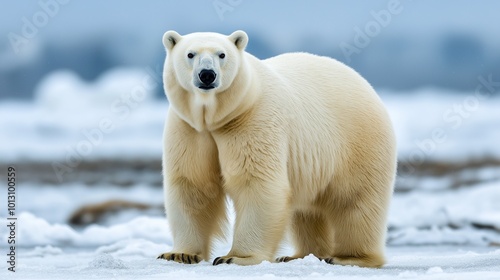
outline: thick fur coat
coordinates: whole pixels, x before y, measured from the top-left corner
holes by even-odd
[[[162,37],[167,53],[164,75],[165,90],[170,103],[165,129],[163,166],[166,210],[173,235],[174,245],[172,251],[158,257],[185,263],[194,263],[209,259],[213,238],[225,234],[226,212],[225,197],[229,196],[234,204],[236,215],[232,248],[227,255],[215,259],[214,264],[229,263],[244,265],[258,264],[263,261],[286,261],[312,254],[333,264],[379,267],[383,265],[387,214],[396,172],[396,142],[389,117],[381,101],[369,83],[352,69],[334,59],[303,53],[288,53],[264,60],[258,59],[245,51],[248,39],[244,32],[237,31],[228,36],[215,33],[195,33],[183,36],[170,30]],[[275,254],[288,228],[297,252],[292,256],[275,259]],[[202,71],[211,71],[208,78],[202,76]]]

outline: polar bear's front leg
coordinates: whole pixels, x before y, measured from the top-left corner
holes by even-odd
[[[224,189],[233,202],[236,213],[236,219],[234,229],[234,235],[232,247],[228,255],[214,259],[213,264],[232,263],[243,265],[251,265],[260,263],[265,260],[273,262],[278,247],[283,237],[285,229],[290,217],[289,205],[291,196],[291,191],[288,179],[287,170],[286,150],[283,142],[266,136],[256,134],[246,138],[232,138],[227,142],[221,141],[229,138],[218,138],[220,150],[221,169],[224,180]]]
[[[288,205],[289,201],[287,193],[288,186],[285,182],[255,182],[241,186],[230,192],[230,197],[232,198],[236,212],[236,219],[234,231],[233,245],[227,256],[219,257],[214,260],[213,264],[216,265],[224,263],[233,263],[241,265],[251,265],[258,264],[265,260],[273,262],[276,251],[283,237],[285,228],[289,217]]]
[[[225,208],[225,196],[220,187],[214,183],[208,183],[202,187],[193,185],[185,178],[172,183],[166,191],[168,192],[166,204],[167,217],[169,222],[173,237],[174,244],[171,252],[162,254],[157,258],[190,264],[197,263],[203,260],[208,260],[210,252],[212,240],[215,236],[223,237],[223,228],[226,221]]]
[[[161,254],[158,258],[185,263],[196,263],[202,260],[208,260],[210,256],[210,247],[214,237],[223,237],[226,220],[226,214],[225,193],[223,192],[217,148],[213,138],[207,133],[199,133],[176,116],[176,114],[170,109],[165,132],[163,166],[165,198],[165,208],[173,239],[173,247],[171,252]]]
[[[258,264],[265,260],[274,262],[275,254],[282,239],[287,225],[290,219],[291,188],[288,176],[288,155],[289,151],[287,134],[281,130],[285,125],[282,118],[268,113],[265,105],[256,105],[256,109],[241,116],[224,127],[220,132],[214,133],[214,139],[218,147],[221,172],[223,179],[223,189],[233,201],[236,213],[232,248],[226,256],[216,258],[212,264],[233,263],[243,265],[249,265]],[[267,117],[257,116],[261,114]]]

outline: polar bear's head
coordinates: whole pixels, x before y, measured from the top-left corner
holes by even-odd
[[[175,77],[178,84],[188,92],[215,93],[223,91],[230,87],[238,72],[244,50],[248,42],[248,37],[246,33],[242,31],[237,31],[228,36],[215,33],[193,33],[183,36],[174,31],[167,31],[163,37],[163,43],[167,51],[167,68]]]

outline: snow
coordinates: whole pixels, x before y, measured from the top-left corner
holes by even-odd
[[[69,71],[58,71],[50,74],[38,85],[35,102],[0,102],[0,143],[11,143],[0,148],[1,161],[30,160],[58,160],[72,158],[80,160],[89,158],[136,157],[153,157],[161,152],[161,144],[162,130],[167,108],[166,102],[155,102],[154,90],[159,86],[147,72],[139,69],[117,68],[105,74],[94,83],[86,83]]]
[[[395,194],[391,204],[391,209],[389,217],[389,225],[396,228],[407,227],[429,227],[433,225],[442,226],[452,225],[457,226],[469,225],[473,223],[486,224],[491,225],[500,230],[500,187],[498,182],[480,184],[472,188],[466,188],[458,190],[437,192],[421,192],[399,193]]]
[[[202,262],[196,265],[179,264],[162,260],[155,260],[156,252],[147,246],[141,251],[148,252],[148,258],[133,251],[127,253],[84,251],[61,250],[62,254],[55,254],[49,251],[42,256],[30,252],[44,250],[39,248],[27,250],[21,250],[19,264],[15,279],[108,279],[112,278],[125,279],[268,279],[421,279],[500,279],[500,250],[488,248],[422,247],[408,248],[388,247],[388,264],[381,269],[371,269],[348,266],[338,266],[327,264],[312,256],[286,263],[273,263],[265,262],[259,265],[246,267],[231,265],[212,266],[210,262]],[[2,279],[11,275],[5,269],[0,272]],[[138,241],[138,245],[144,244]]]
[[[109,254],[104,253],[102,254],[98,254],[89,264],[89,268],[92,269],[125,269],[127,268],[122,260],[114,258],[113,256]]]
[[[333,279],[500,279],[500,238],[500,166],[486,166],[475,169],[467,169],[452,176],[429,176],[407,178],[407,185],[419,185],[406,192],[396,192],[393,197],[388,219],[387,251],[388,263],[381,269],[328,265],[312,256],[286,263],[265,263],[249,267],[230,265],[212,266],[210,262],[188,265],[156,260],[156,256],[171,249],[173,244],[168,223],[162,208],[163,192],[161,188],[139,180],[127,187],[100,182],[89,185],[76,181],[54,185],[38,182],[18,181],[17,273],[18,279],[135,279],[139,278],[156,279]],[[168,103],[153,96],[156,86],[150,75],[141,69],[119,68],[105,74],[95,82],[85,82],[71,72],[61,71],[50,74],[38,85],[35,102],[0,102],[0,143],[9,143],[0,147],[0,163],[7,164],[34,161],[44,162],[95,161],[103,159],[126,160],[160,160],[163,125]],[[409,93],[379,91],[395,126],[400,160],[418,163],[420,158],[449,162],[471,159],[500,158],[498,121],[500,117],[500,96],[479,97],[472,92],[459,94],[438,89],[429,88]],[[96,224],[72,228],[67,221],[72,212],[87,204],[115,199],[151,204],[152,208],[147,210],[129,210],[109,214]],[[216,243],[212,258],[226,254],[230,248],[230,239]],[[458,189],[450,188],[454,180],[480,180]],[[278,254],[283,255],[292,253],[293,249],[286,241]],[[8,227],[2,226],[0,230],[3,254]],[[12,275],[4,267],[0,272],[0,279],[11,279]],[[6,221],[5,212],[0,212],[0,220]],[[443,132],[445,136],[436,137],[436,130]],[[234,222],[234,211],[230,211],[230,221]],[[0,199],[5,202],[5,192],[1,192]]]
[[[100,184],[96,186],[89,186],[77,183],[71,184],[65,184],[63,187],[43,184],[31,183],[22,183],[18,185],[17,193],[19,198],[29,200],[31,203],[22,203],[17,206],[17,211],[24,212],[37,213],[37,216],[44,218],[48,223],[66,223],[68,215],[84,205],[112,200],[112,199],[119,200],[132,201],[140,203],[147,203],[152,205],[162,206],[163,202],[163,192],[161,188],[140,184],[125,188],[106,184]],[[132,217],[137,216],[138,212],[132,213],[123,213],[114,216],[104,224],[111,225],[128,220]],[[163,215],[163,210],[160,209],[150,214]],[[97,191],[98,197],[96,195]]]
[[[150,218],[145,216],[132,219],[125,223],[111,226],[91,225],[87,227],[81,232],[75,230],[66,224],[50,224],[43,219],[35,216],[27,212],[22,212],[18,218],[18,222],[21,226],[18,230],[19,239],[17,243],[19,247],[28,247],[49,245],[58,246],[85,247],[113,244],[122,240],[135,239],[140,239],[151,240],[166,244],[171,242],[167,224],[165,218]],[[7,234],[6,230],[2,230],[2,234],[6,239]]]
[[[463,160],[469,158],[478,158],[486,156],[495,157],[500,156],[500,148],[498,141],[500,134],[498,127],[498,121],[500,117],[500,96],[491,94],[479,95],[474,92],[466,92],[460,93],[432,88],[428,88],[409,93],[402,93],[386,91],[379,91],[383,101],[387,107],[394,125],[398,142],[398,153],[400,158],[412,160],[422,155],[427,159]],[[443,135],[436,138],[439,132]]]

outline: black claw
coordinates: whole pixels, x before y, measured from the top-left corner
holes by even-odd
[[[191,256],[189,255],[187,255],[187,260],[189,264],[192,264]]]
[[[194,259],[195,263],[199,263],[199,259],[197,255],[194,255]]]
[[[174,261],[175,259],[175,254],[171,254],[169,259],[171,260],[169,261]]]
[[[221,257],[218,257],[214,260],[213,265],[218,265],[223,263],[224,261],[225,260]]]
[[[277,257],[277,262],[287,262],[291,260],[291,258],[286,256],[278,258]]]
[[[163,255],[160,255],[156,258],[159,259],[163,259]]]
[[[184,253],[181,253],[181,262],[184,263],[185,263],[185,258],[183,257],[185,257]]]
[[[334,264],[333,258],[326,258],[324,259],[326,263],[330,264]]]
[[[233,258],[229,258],[228,261],[227,259],[225,263],[227,264],[231,264],[233,262]]]

